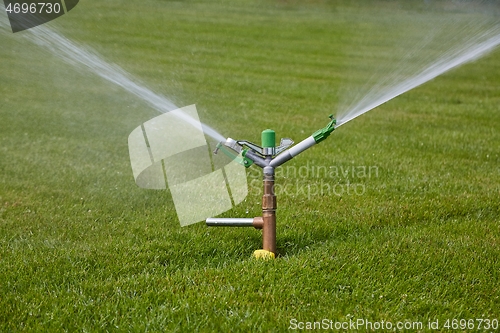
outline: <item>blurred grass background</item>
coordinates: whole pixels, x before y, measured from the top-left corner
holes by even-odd
[[[252,229],[207,229],[203,223],[180,229],[169,192],[136,188],[128,161],[127,135],[138,125],[159,114],[138,99],[84,71],[77,70],[16,34],[0,33],[0,282],[0,330],[5,331],[275,331],[286,331],[292,318],[302,321],[357,319],[396,321],[456,318],[499,318],[500,121],[500,68],[498,52],[444,75],[339,128],[328,140],[288,163],[297,169],[324,165],[328,170],[376,167],[371,177],[351,175],[320,178],[309,172],[305,177],[281,177],[276,184],[293,190],[278,194],[278,259],[269,263],[252,260],[250,254],[262,244],[260,233]],[[201,119],[227,136],[259,142],[260,130],[274,128],[278,137],[290,137],[298,141],[326,124],[328,113],[335,113],[343,83],[364,81],[364,71],[349,68],[352,53],[368,35],[379,40],[367,46],[364,65],[372,67],[388,36],[374,34],[372,27],[356,20],[357,15],[369,15],[371,6],[362,2],[187,1],[88,1],[50,25],[68,37],[99,52],[103,58],[124,68],[154,91],[164,94],[181,106],[196,103]],[[248,199],[224,216],[252,217],[260,214],[260,187],[251,185]],[[307,194],[325,183],[345,189],[350,184],[363,186],[363,194]],[[249,180],[259,179],[259,172],[249,170]]]

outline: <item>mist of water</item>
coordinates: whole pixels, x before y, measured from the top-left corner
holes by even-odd
[[[426,16],[420,14],[419,22],[412,22],[412,17],[397,14],[393,16],[387,15],[384,22],[396,21],[390,30],[407,29],[399,38],[390,37],[394,47],[388,50],[393,52],[377,65],[376,61],[365,74],[366,78],[365,86],[349,89],[358,91],[356,96],[350,95],[351,101],[343,106],[337,115],[337,127],[342,125],[359,116],[414,88],[419,86],[454,68],[477,59],[494,50],[500,43],[500,22],[494,17],[485,14],[457,12],[447,13],[434,12]],[[369,74],[369,70],[373,71],[370,78]],[[372,33],[369,38],[375,38]]]
[[[33,43],[50,51],[55,55],[71,65],[83,68],[122,88],[141,99],[158,111],[164,113],[174,110],[179,108],[174,103],[165,97],[155,93],[153,91],[138,83],[136,79],[117,65],[106,62],[94,51],[73,42],[54,30],[45,26],[38,26],[21,33],[21,35]],[[214,129],[201,122],[201,128],[205,134],[218,141],[225,141],[224,137]],[[196,120],[184,113],[179,113],[175,115],[198,129],[200,125],[200,121]],[[0,17],[0,27],[7,29],[8,25],[4,17]]]

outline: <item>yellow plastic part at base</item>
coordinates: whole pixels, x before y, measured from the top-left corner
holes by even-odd
[[[275,254],[272,252],[265,250],[256,250],[255,252],[254,250],[253,257],[254,257],[258,259],[264,259],[266,260],[271,259],[275,259]]]

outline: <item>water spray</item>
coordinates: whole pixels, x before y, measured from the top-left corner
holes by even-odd
[[[276,136],[274,131],[270,129],[264,130],[261,135],[261,146],[248,141],[242,140],[238,141],[228,137],[225,142],[220,142],[216,147],[214,154],[221,151],[229,156],[247,168],[254,164],[263,169],[263,186],[262,209],[262,216],[253,218],[210,218],[206,219],[206,226],[249,227],[253,227],[257,229],[262,229],[263,249],[254,251],[254,256],[258,258],[274,258],[276,253],[276,218],[277,200],[274,191],[275,169],[299,154],[326,139],[335,130],[336,120],[330,115],[330,121],[327,126],[314,132],[312,135],[293,146],[294,141],[289,138],[285,138],[281,139],[280,144],[276,147]]]

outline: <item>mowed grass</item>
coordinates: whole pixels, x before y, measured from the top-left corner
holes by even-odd
[[[278,259],[258,262],[250,257],[261,245],[260,232],[252,229],[208,229],[203,223],[180,228],[169,192],[139,189],[134,182],[128,158],[127,136],[135,127],[159,114],[147,104],[82,69],[75,69],[17,34],[1,33],[0,77],[0,331],[123,331],[214,332],[287,331],[291,321],[351,320],[440,322],[441,330],[446,319],[500,318],[500,65],[498,52],[448,73],[337,129],[329,139],[291,161],[278,174]],[[93,48],[109,61],[118,64],[155,91],[172,98],[180,106],[196,103],[201,118],[226,136],[258,142],[262,129],[275,128],[278,137],[291,137],[297,142],[328,122],[327,114],[334,113],[344,82],[363,81],[366,73],[349,68],[349,55],[367,35],[384,42],[384,38],[356,19],[358,13],[368,14],[371,7],[347,2],[221,2],[117,1],[82,1],[75,9],[55,22],[56,29],[71,39]],[[223,216],[250,217],[260,214],[259,170],[249,171],[249,198]],[[377,66],[375,49],[362,60],[365,66]]]

